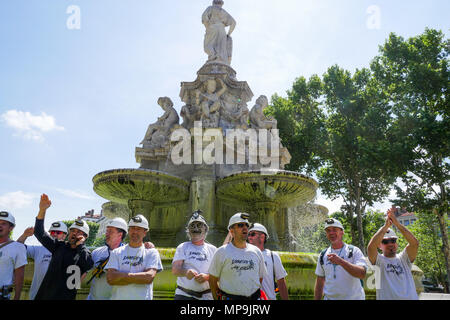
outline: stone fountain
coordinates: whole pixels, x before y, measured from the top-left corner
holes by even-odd
[[[106,207],[113,208],[111,216],[117,216],[117,207],[122,205],[121,216],[143,214],[148,218],[150,225],[149,239],[159,247],[175,247],[185,240],[185,225],[188,217],[194,210],[202,209],[210,227],[207,241],[217,246],[221,245],[227,233],[227,222],[235,212],[244,211],[251,213],[250,221],[263,223],[268,229],[270,236],[268,248],[279,250],[291,250],[289,228],[295,215],[289,214],[289,210],[305,204],[315,198],[318,185],[316,181],[299,173],[282,170],[290,160],[290,155],[278,138],[277,121],[264,115],[263,111],[268,105],[268,99],[261,94],[250,111],[247,105],[253,99],[253,94],[247,82],[238,80],[236,72],[231,66],[233,44],[231,35],[236,25],[235,19],[222,8],[222,4],[214,4],[207,8],[202,16],[202,22],[205,26],[204,50],[208,56],[206,63],[198,70],[196,80],[189,82],[181,82],[180,99],[184,103],[179,116],[170,97],[160,97],[157,102],[164,112],[155,123],[149,125],[140,146],[135,151],[136,160],[141,166],[136,169],[116,169],[98,173],[93,179],[95,193],[110,201]]]

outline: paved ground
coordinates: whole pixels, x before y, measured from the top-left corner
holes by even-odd
[[[419,300],[450,300],[450,294],[436,293],[421,293],[419,297]]]

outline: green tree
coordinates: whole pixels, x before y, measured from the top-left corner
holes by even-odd
[[[380,47],[380,55],[373,60],[371,67],[379,84],[389,97],[389,102],[392,106],[394,122],[393,133],[406,144],[411,152],[406,174],[402,177],[405,188],[397,187],[398,203],[415,211],[423,211],[436,216],[442,236],[442,247],[447,273],[450,274],[450,250],[448,238],[447,223],[449,209],[448,198],[450,170],[450,124],[449,85],[450,75],[449,64],[450,40],[445,40],[442,32],[430,29],[426,29],[424,33],[406,40],[392,33],[384,45]],[[448,282],[445,289],[449,292]],[[395,154],[400,157],[405,155]]]
[[[426,278],[432,279],[445,287],[446,281],[446,268],[444,256],[442,253],[442,238],[439,229],[439,223],[436,215],[425,212],[415,212],[418,220],[408,227],[418,240],[420,244],[417,257],[414,263],[423,271]],[[399,233],[399,248],[404,248],[407,244],[406,240]],[[450,222],[447,220],[447,227],[450,227]]]
[[[363,218],[366,208],[383,199],[389,194],[389,189],[401,171],[400,161],[386,156],[392,153],[402,153],[402,144],[395,141],[389,130],[391,126],[390,106],[383,91],[378,86],[369,69],[358,70],[353,74],[333,65],[321,78],[314,76],[308,81],[302,77],[297,79],[285,99],[274,94],[269,112],[279,123],[281,141],[290,151],[293,157],[289,169],[316,173],[323,194],[333,200],[342,197],[345,204],[343,209],[350,223],[352,242],[366,252],[363,228]],[[356,224],[352,223],[355,218]]]

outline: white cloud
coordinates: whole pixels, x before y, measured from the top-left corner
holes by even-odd
[[[66,189],[57,188],[56,191],[68,197],[73,198],[81,199],[86,200],[94,200],[95,198],[84,193],[79,191],[75,191]]]
[[[44,139],[43,133],[53,131],[60,131],[64,130],[64,127],[58,126],[54,117],[46,114],[45,112],[42,112],[41,115],[33,115],[29,112],[26,112],[14,110],[9,110],[2,114],[0,118],[9,127],[13,128],[16,132],[17,135],[29,140],[39,141],[43,141]]]
[[[15,191],[17,192],[12,192],[0,195],[0,210],[13,210],[26,208],[31,206],[34,200],[39,197],[37,194],[27,193],[20,191]]]

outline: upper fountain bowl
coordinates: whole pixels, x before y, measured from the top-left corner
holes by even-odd
[[[187,201],[189,197],[189,183],[183,179],[162,172],[146,169],[117,169],[106,171],[99,173],[93,177],[94,191],[100,196],[111,201],[124,204],[128,204],[128,200],[143,200],[152,202],[156,204],[171,203],[182,201]]]

